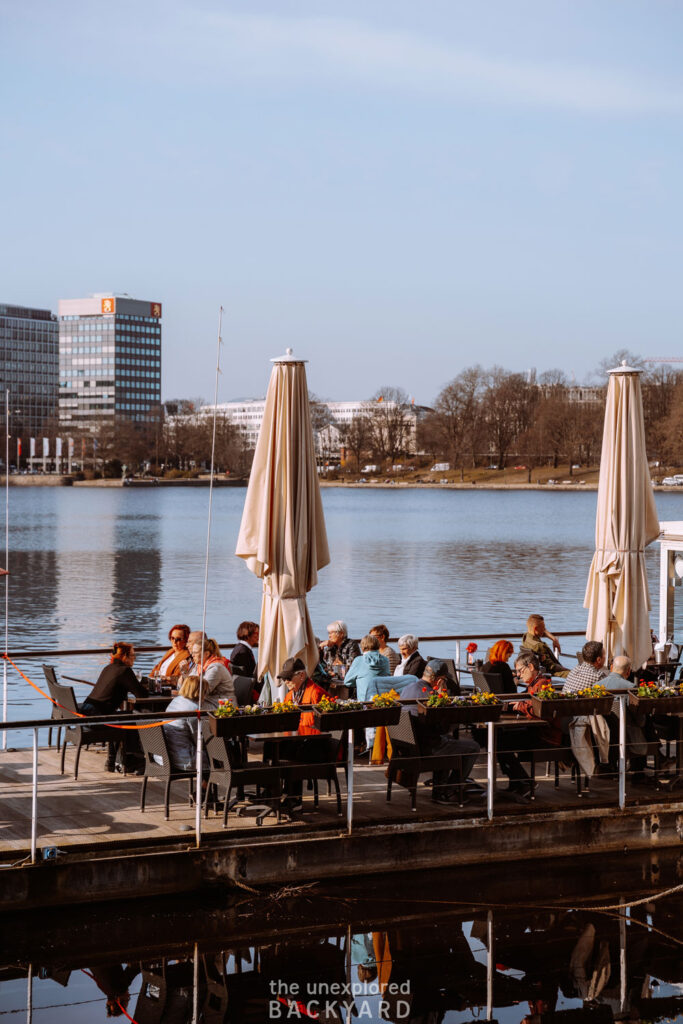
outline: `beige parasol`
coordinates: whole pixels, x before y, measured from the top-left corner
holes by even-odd
[[[236,551],[255,575],[263,579],[263,588],[258,667],[259,677],[267,670],[274,680],[287,657],[302,657],[311,673],[319,658],[306,601],[306,594],[317,582],[317,571],[329,563],[329,552],[316,466],[313,434],[310,418],[305,363],[294,358],[289,348],[286,355],[274,360],[265,406],[246,497]]]
[[[647,660],[652,650],[649,615],[651,607],[644,555],[644,548],[659,535],[660,530],[647,459],[640,379],[640,371],[624,364],[611,371],[607,396],[600,468],[596,524],[596,549],[590,569],[584,604],[589,609],[586,639],[603,641],[608,658],[623,653],[629,656],[634,666],[640,666]]]

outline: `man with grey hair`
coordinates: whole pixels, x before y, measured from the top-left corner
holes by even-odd
[[[426,660],[423,658],[418,649],[418,637],[412,634],[405,634],[398,639],[398,646],[401,657],[401,661],[394,670],[393,676],[414,675],[421,679],[426,665]]]
[[[340,675],[344,675],[356,657],[362,655],[358,642],[349,638],[347,624],[341,620],[336,620],[327,626],[328,642],[321,646],[321,659],[329,675],[333,677]]]
[[[610,734],[607,721],[602,715],[593,714],[573,717],[569,725],[569,733],[573,753],[585,775],[589,778],[595,774],[596,764],[593,749],[592,736],[598,749],[600,763],[609,769],[610,745]],[[606,674],[604,645],[598,641],[588,641],[583,645],[582,652],[583,662],[570,671],[563,686],[563,693],[568,694],[576,693],[598,683],[602,684]]]

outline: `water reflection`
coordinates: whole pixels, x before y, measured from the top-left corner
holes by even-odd
[[[591,899],[562,896],[560,884],[567,870],[560,862],[534,869],[550,882],[527,899],[524,891],[530,884],[521,865],[508,871],[512,907],[480,904],[478,909],[463,907],[462,898],[477,891],[476,881],[453,872],[434,872],[431,886],[425,876],[380,880],[376,885],[349,883],[329,892],[269,899],[238,896],[226,906],[218,895],[140,905],[138,916],[130,907],[100,910],[70,925],[68,912],[57,925],[45,916],[5,938],[0,976],[0,1010],[14,1018],[65,1024],[74,1020],[94,1021],[125,1014],[138,1024],[201,1022],[216,1024],[278,1020],[389,1021],[398,1024],[457,1024],[477,1018],[515,1024],[610,1024],[614,1021],[683,1020],[683,898],[680,892],[662,898],[652,888],[644,897],[642,881],[627,912],[619,914],[620,897],[604,895],[609,872],[603,860],[593,875],[600,911],[585,905]],[[667,876],[681,879],[675,857],[668,857]],[[504,879],[498,878],[496,895],[505,889]],[[30,970],[23,956],[33,948]],[[86,1004],[88,1017],[77,1015]]]

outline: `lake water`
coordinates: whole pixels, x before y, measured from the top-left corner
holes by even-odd
[[[352,636],[360,636],[376,622],[385,622],[393,634],[506,633],[520,634],[530,611],[543,611],[550,629],[584,629],[583,596],[594,543],[596,492],[462,491],[327,488],[322,490],[332,560],[308,600],[315,629],[323,637],[329,620],[345,618]],[[163,643],[173,622],[201,625],[208,500],[208,489],[182,489],[14,488],[10,492],[10,601],[9,650],[108,646],[114,638],[149,644]],[[260,618],[261,585],[234,554],[245,490],[228,488],[215,490],[208,593],[207,632],[223,643],[232,640],[239,620]],[[11,719],[31,717],[45,702],[10,670]],[[56,660],[59,670],[92,678],[102,664],[102,658]],[[661,520],[683,519],[683,494],[656,495]],[[655,627],[657,622],[658,549],[656,543],[647,551]],[[145,670],[153,661],[140,658],[136,667]],[[442,644],[437,647],[444,656],[454,653]],[[570,640],[568,651],[581,644]]]

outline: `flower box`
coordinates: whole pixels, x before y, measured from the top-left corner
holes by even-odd
[[[456,704],[437,707],[429,707],[424,701],[418,701],[418,712],[420,716],[424,716],[427,724],[438,726],[448,727],[458,724],[464,724],[493,721],[499,720],[504,706],[500,703],[492,704]]]
[[[379,708],[370,707],[362,710],[342,711],[315,711],[316,725],[321,731],[330,731],[343,729],[362,728],[395,725],[400,721],[401,705],[395,707]]]
[[[533,711],[536,716],[546,720],[550,720],[556,717],[573,717],[597,714],[605,715],[610,713],[614,699],[613,695],[585,698],[571,697],[552,699],[542,699],[534,695],[531,699]],[[524,700],[523,696],[519,699]]]
[[[662,697],[639,697],[635,692],[628,692],[629,703],[640,711],[644,711],[651,714],[683,714],[683,695],[679,695]]]
[[[209,714],[208,719],[211,732],[216,736],[228,738],[241,737],[245,735],[285,731],[297,731],[301,712],[298,708],[294,710],[280,713],[246,714],[238,714],[230,716],[217,717],[213,714]]]

